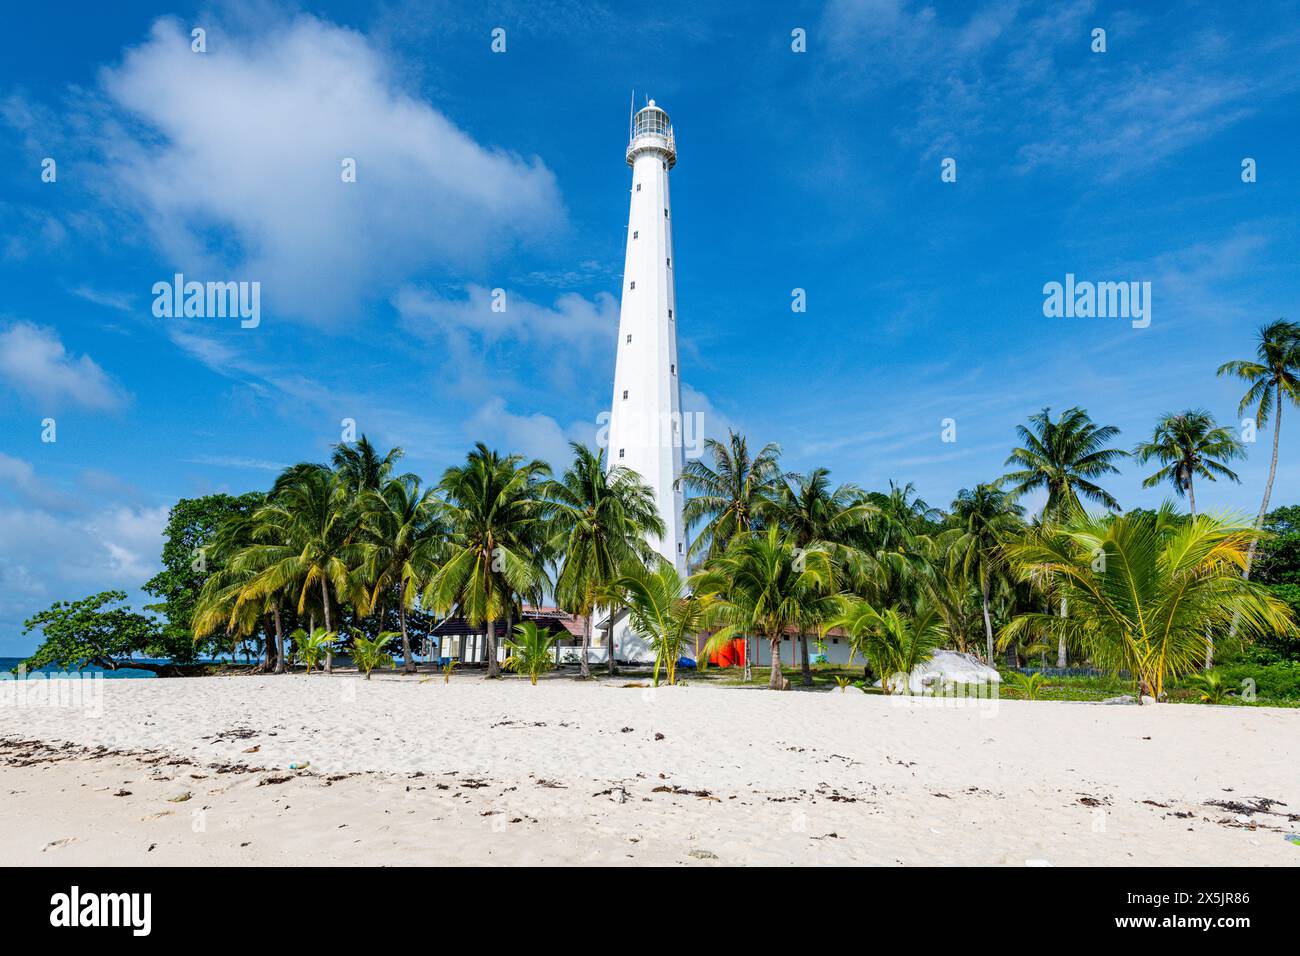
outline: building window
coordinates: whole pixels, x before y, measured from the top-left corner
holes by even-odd
[[[666,261],[668,269],[669,268],[671,268],[671,259],[669,256]]]
[[[635,281],[633,280],[630,284],[630,289],[635,289]]]
[[[641,184],[637,182],[636,187],[636,191],[641,191]]]
[[[626,342],[629,343],[632,341],[632,335],[627,333],[626,338]]]
[[[623,400],[629,399],[628,398],[629,393],[628,390],[623,390],[622,395]]]
[[[639,236],[639,231],[634,231],[633,234],[633,238],[634,240],[638,238]]]
[[[683,554],[683,544],[679,541],[677,545],[677,550],[678,554]]]
[[[620,459],[624,458],[625,450],[623,449],[619,449],[619,453],[618,456]]]
[[[676,367],[675,364],[670,365],[671,373],[675,375],[676,371]]]
[[[671,320],[673,317],[673,310],[670,308],[668,311],[668,316]]]
[[[665,207],[664,212],[665,218],[668,218],[668,209],[666,208]]]

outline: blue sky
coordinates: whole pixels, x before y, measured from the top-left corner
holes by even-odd
[[[25,651],[21,619],[51,603],[114,586],[132,590],[154,572],[167,508],[177,497],[266,487],[280,465],[326,456],[346,417],[382,445],[404,445],[411,468],[433,480],[475,440],[560,461],[569,438],[592,441],[609,400],[630,172],[623,162],[630,94],[655,97],[676,125],[680,160],[672,175],[679,336],[686,403],[716,436],[731,427],[783,445],[788,468],[831,467],[835,478],[874,488],[909,479],[932,504],[947,504],[961,487],[1000,475],[1018,423],[1043,406],[1082,405],[1133,445],[1163,412],[1201,405],[1231,424],[1243,386],[1213,375],[1222,360],[1249,357],[1255,328],[1278,317],[1296,318],[1300,36],[1296,4],[931,3],[842,1],[823,4],[655,3],[634,14],[623,4],[357,3],[308,5],[87,3],[62,14],[32,3],[9,9],[0,47],[0,655]],[[193,279],[260,281],[262,324],[245,330],[233,319],[155,319],[150,288],[178,271]],[[1150,281],[1153,321],[1143,330],[1122,319],[1044,318],[1042,285],[1069,274],[1097,281]],[[1200,489],[1204,509],[1255,509],[1267,471],[1267,431],[1240,470],[1243,484]],[[1300,416],[1284,435],[1274,502],[1291,504],[1300,470]],[[1107,484],[1125,507],[1155,505],[1168,493],[1139,487],[1144,470],[1132,465]],[[506,314],[485,307],[491,288],[508,290]],[[340,182],[341,158],[357,159],[357,183]],[[1258,182],[1241,182],[1242,158],[1257,160]],[[41,442],[41,419],[57,420],[57,442]],[[206,29],[207,53],[190,51],[194,26]],[[807,313],[790,311],[792,289],[806,289]],[[957,182],[940,181],[943,158],[957,160]],[[57,160],[57,182],[41,182],[43,158]],[[957,442],[941,441],[942,419],[956,419]],[[1093,28],[1106,29],[1106,53],[1091,52]],[[793,29],[806,30],[807,53],[791,51]],[[490,51],[495,27],[506,30],[506,53]]]

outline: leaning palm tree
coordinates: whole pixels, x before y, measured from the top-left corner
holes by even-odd
[[[364,552],[352,536],[352,512],[333,472],[323,465],[302,464],[293,466],[277,478],[267,504],[254,514],[259,527],[254,544],[243,550],[233,563],[236,570],[252,572],[241,595],[241,600],[257,600],[296,589],[298,616],[303,615],[312,590],[318,589],[326,631],[334,631],[335,599],[352,604],[359,614],[368,613],[369,601],[362,573]],[[326,648],[325,672],[332,671],[332,648]]]
[[[1143,487],[1154,487],[1164,481],[1170,481],[1179,497],[1187,496],[1191,517],[1196,517],[1194,478],[1200,477],[1210,482],[1222,477],[1239,482],[1238,476],[1228,468],[1226,462],[1244,456],[1243,446],[1228,427],[1216,426],[1212,414],[1204,410],[1190,410],[1163,416],[1157,423],[1151,440],[1140,443],[1132,452],[1137,461],[1145,463],[1155,458],[1163,466],[1143,481]]]
[[[700,555],[715,556],[725,551],[732,537],[746,533],[761,525],[779,488],[781,474],[779,465],[780,447],[772,443],[766,444],[751,456],[745,437],[730,431],[727,444],[709,438],[705,443],[705,449],[713,459],[712,467],[699,458],[687,462],[677,483],[688,494],[682,512],[688,528],[704,522],[689,547],[688,558],[693,559]]]
[[[449,613],[455,606],[471,625],[485,626],[487,676],[499,676],[496,648],[496,622],[513,609],[514,595],[535,593],[545,582],[544,562],[538,548],[545,519],[545,506],[539,491],[550,469],[541,461],[525,461],[521,455],[502,456],[478,442],[463,465],[447,469],[439,487],[450,532],[445,559],[421,594],[421,602],[438,613]]]
[[[785,633],[803,628],[817,629],[836,611],[833,562],[827,549],[819,545],[798,551],[792,537],[774,525],[765,532],[756,531],[734,537],[724,553],[706,562],[705,570],[690,579],[691,589],[711,601],[705,622],[719,627],[706,644],[704,653],[715,653],[725,648],[734,637],[752,635],[768,641],[771,659],[769,687],[780,690],[784,684],[780,661],[780,641]]]
[[[365,559],[365,576],[372,584],[371,605],[378,601],[379,595],[396,586],[400,634],[405,674],[415,673],[408,632],[407,615],[420,591],[436,572],[445,542],[445,530],[439,519],[440,504],[432,490],[421,490],[418,478],[405,476],[389,480],[380,491],[369,491],[363,496],[361,541]]]
[[[772,507],[772,516],[793,538],[796,549],[805,549],[814,545],[822,545],[839,565],[865,560],[855,545],[862,537],[866,521],[878,511],[857,485],[843,484],[831,489],[828,469],[818,468],[806,475],[791,475],[781,482]],[[801,682],[808,687],[813,683],[810,665],[807,630],[799,631],[801,663]]]
[[[547,549],[562,561],[554,592],[562,608],[582,617],[584,622],[580,677],[590,677],[588,659],[593,617],[600,598],[626,565],[633,562],[649,563],[656,554],[647,542],[648,537],[661,538],[666,529],[658,512],[653,489],[646,485],[635,471],[619,466],[607,469],[604,450],[594,451],[579,443],[571,442],[575,460],[558,480],[546,483],[543,488],[548,510],[550,538]],[[608,672],[614,673],[613,625],[611,620],[607,653]]]
[[[977,484],[973,490],[962,489],[952,504],[952,518],[962,533],[952,544],[955,556],[959,556],[965,570],[977,579],[980,591],[986,643],[986,662],[993,666],[994,640],[990,600],[994,574],[1001,567],[1001,543],[1023,528],[1023,508],[1016,503],[1015,496],[1002,490],[1000,481],[989,484]]]
[[[503,666],[508,670],[528,676],[532,684],[536,685],[540,675],[554,668],[553,646],[558,635],[554,635],[548,630],[541,628],[533,621],[524,621],[515,627],[515,636],[506,641],[508,656]]]
[[[1235,360],[1224,363],[1218,370],[1218,375],[1232,375],[1249,382],[1250,386],[1239,404],[1238,415],[1243,414],[1249,406],[1256,405],[1254,418],[1255,426],[1261,428],[1267,424],[1270,416],[1275,414],[1270,467],[1262,501],[1255,523],[1256,529],[1261,528],[1268,509],[1277,466],[1282,411],[1284,403],[1300,404],[1300,325],[1280,320],[1259,329],[1255,360]],[[1243,576],[1249,578],[1257,541],[1251,540]]]
[[[1298,633],[1289,609],[1265,588],[1242,577],[1250,544],[1259,534],[1247,521],[1202,515],[1193,520],[1180,520],[1168,503],[1156,511],[1117,517],[1099,517],[1078,513],[1067,523],[1004,546],[1013,567],[1024,577],[1050,578],[1070,597],[1071,617],[1037,613],[1020,614],[1006,626],[999,640],[1004,647],[1024,632],[1055,634],[1085,649],[1094,662],[1105,669],[1132,674],[1139,694],[1161,699],[1166,683],[1199,668],[1206,632],[1226,627],[1236,620],[1251,634]]]
[[[907,614],[895,607],[879,613],[865,601],[850,599],[843,602],[839,614],[825,623],[824,630],[839,626],[847,634],[852,654],[863,654],[880,677],[882,690],[886,693],[906,693],[910,686],[910,674],[919,665],[930,659],[938,648],[942,647],[947,638],[940,616],[934,608],[924,604]]]
[[[613,585],[623,593],[636,632],[647,636],[655,652],[653,682],[658,687],[661,669],[665,671],[669,685],[675,685],[678,661],[688,653],[694,653],[696,637],[705,630],[712,597],[687,593],[687,585],[671,562],[659,558],[653,570],[639,564],[632,565]]]
[[[1048,407],[1030,417],[1030,426],[1016,426],[1024,446],[1013,449],[1005,464],[1019,466],[1004,478],[1012,484],[1011,493],[1018,496],[1034,490],[1046,491],[1048,497],[1042,513],[1045,521],[1060,521],[1082,507],[1082,499],[1094,501],[1113,511],[1121,510],[1116,499],[1092,480],[1118,471],[1115,462],[1129,453],[1106,445],[1120,433],[1115,426],[1097,426],[1083,409],[1073,406],[1053,422]]]

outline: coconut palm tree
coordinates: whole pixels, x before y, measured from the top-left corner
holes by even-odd
[[[384,666],[395,667],[394,660],[387,650],[393,639],[399,636],[398,632],[381,631],[375,639],[368,639],[359,634],[352,636],[352,657],[358,668],[364,672],[366,680],[370,680],[374,668]]]
[[[394,478],[393,471],[398,461],[404,457],[404,449],[395,446],[383,457],[364,434],[352,445],[344,443],[334,446],[332,463],[341,488],[354,500],[359,499],[364,493],[378,491]],[[402,475],[400,479],[412,479],[414,475]]]
[[[1227,427],[1216,426],[1213,417],[1208,411],[1197,409],[1167,414],[1157,422],[1152,439],[1136,446],[1132,455],[1142,464],[1154,459],[1160,462],[1162,467],[1143,481],[1143,487],[1154,487],[1166,480],[1172,483],[1177,495],[1188,499],[1191,517],[1196,517],[1195,476],[1213,482],[1220,476],[1235,482],[1241,480],[1225,463],[1245,456],[1242,444]]]
[[[337,633],[321,628],[316,628],[309,633],[302,628],[298,628],[292,633],[291,637],[297,649],[298,656],[305,664],[308,675],[324,655],[328,655],[333,643],[337,638]]]
[[[253,515],[258,527],[255,542],[241,552],[234,562],[235,570],[252,572],[241,595],[241,601],[255,600],[297,590],[296,612],[302,617],[313,589],[319,592],[326,631],[335,631],[333,594],[363,615],[369,611],[368,592],[363,582],[364,551],[352,537],[352,510],[333,472],[324,465],[302,464],[290,467],[277,478],[267,503]],[[332,646],[326,649],[325,672],[332,672]]]
[[[909,675],[913,669],[931,658],[935,650],[942,647],[947,637],[940,616],[932,606],[922,605],[908,615],[895,607],[879,613],[865,601],[850,599],[842,602],[839,614],[826,622],[824,629],[839,627],[848,635],[852,654],[863,653],[880,679],[884,693],[903,693],[909,688]]]
[[[715,556],[725,551],[732,537],[746,533],[761,525],[779,488],[781,476],[779,465],[780,447],[772,443],[765,444],[751,457],[746,439],[733,431],[729,433],[727,445],[710,438],[705,443],[705,449],[713,460],[712,467],[699,458],[687,462],[677,483],[687,494],[683,510],[684,519],[689,529],[703,521],[703,526],[694,537],[688,552],[689,560],[701,555]]]
[[[647,542],[647,536],[662,537],[666,527],[658,513],[654,492],[636,472],[619,465],[607,470],[604,449],[593,451],[583,444],[571,442],[574,460],[558,480],[546,483],[543,489],[549,516],[549,550],[562,561],[554,592],[561,607],[584,618],[580,677],[590,677],[588,658],[593,616],[601,596],[629,562],[649,563],[656,554]],[[611,622],[606,662],[610,674],[614,669],[613,626]]]
[[[1258,330],[1255,360],[1235,360],[1224,363],[1218,370],[1218,375],[1233,375],[1251,384],[1239,404],[1238,415],[1243,414],[1249,406],[1256,405],[1254,420],[1256,428],[1262,428],[1268,423],[1270,416],[1275,415],[1270,466],[1261,506],[1255,524],[1256,529],[1261,528],[1267,512],[1277,466],[1282,410],[1287,401],[1300,405],[1300,325],[1280,320]],[[1249,578],[1257,543],[1251,540],[1243,576]]]
[[[1015,496],[1002,490],[1000,481],[986,484],[977,484],[973,490],[962,489],[952,504],[952,520],[960,530],[960,536],[953,541],[954,555],[959,555],[965,570],[975,576],[980,590],[986,645],[986,662],[993,666],[994,640],[990,600],[994,573],[1001,565],[1001,543],[1023,528],[1023,508],[1015,502]]]
[[[1249,523],[1204,515],[1181,521],[1168,503],[1156,512],[1100,517],[1077,513],[1069,522],[1003,545],[1013,568],[1023,577],[1050,577],[1070,598],[1070,617],[1038,613],[1019,614],[1004,630],[999,639],[1003,647],[1023,632],[1056,634],[1083,648],[1100,667],[1132,674],[1140,694],[1160,698],[1167,682],[1199,668],[1206,631],[1228,626],[1235,619],[1250,633],[1298,633],[1288,608],[1264,587],[1242,577],[1250,543],[1259,534]]]
[[[648,638],[655,651],[654,684],[658,686],[661,670],[665,670],[669,685],[675,685],[678,661],[688,653],[694,653],[696,636],[705,630],[712,597],[688,593],[687,585],[671,562],[659,558],[652,569],[638,564],[632,565],[613,585],[624,594],[634,629]]]
[[[548,630],[540,628],[535,621],[524,621],[515,627],[515,637],[508,639],[506,644],[509,654],[504,664],[505,668],[514,672],[527,675],[534,686],[540,675],[554,668],[553,648],[557,635],[552,635]]]
[[[1105,447],[1120,432],[1115,426],[1097,426],[1083,409],[1075,407],[1065,410],[1057,421],[1051,421],[1050,408],[1046,408],[1030,417],[1030,427],[1017,426],[1017,431],[1024,445],[1013,450],[1005,464],[1021,466],[1003,479],[1013,483],[1012,493],[1018,496],[1032,490],[1045,490],[1048,497],[1039,519],[1045,524],[1063,521],[1083,509],[1082,499],[1098,502],[1113,511],[1121,510],[1118,501],[1091,479],[1120,471],[1113,462],[1128,455],[1124,450]],[[1063,637],[1058,647],[1057,667],[1066,667],[1066,643]],[[1062,597],[1060,611],[1062,618],[1067,614],[1068,602]]]
[[[1106,445],[1120,433],[1115,426],[1097,426],[1083,409],[1074,407],[1066,410],[1055,422],[1051,419],[1049,407],[1029,417],[1030,426],[1016,426],[1024,446],[1015,448],[1005,463],[1019,467],[1004,478],[1012,484],[1011,493],[1017,496],[1036,490],[1045,490],[1048,496],[1043,512],[1044,521],[1060,521],[1082,507],[1082,499],[1097,502],[1114,511],[1120,511],[1119,501],[1092,480],[1119,471],[1114,463],[1129,453]]]
[[[439,564],[446,538],[445,529],[439,519],[440,503],[432,490],[422,490],[417,477],[404,476],[388,480],[381,490],[364,492],[362,502],[362,546],[365,557],[365,578],[373,584],[370,602],[372,607],[382,594],[396,586],[400,636],[405,674],[415,673],[408,630],[407,615],[421,589],[433,576]]]
[[[710,600],[706,623],[719,626],[706,645],[704,653],[717,653],[736,636],[752,634],[768,641],[771,654],[769,688],[784,689],[780,660],[780,640],[787,631],[818,627],[838,609],[834,593],[835,572],[830,552],[820,544],[798,551],[792,537],[773,524],[767,531],[754,531],[733,537],[726,551],[707,562],[704,571],[690,579],[691,590]]]
[[[796,549],[805,549],[815,544],[824,546],[835,562],[843,564],[862,559],[855,545],[861,540],[865,522],[878,511],[857,485],[843,484],[831,489],[828,469],[818,468],[806,475],[796,474],[788,476],[780,483],[772,508],[773,517],[793,538]],[[808,687],[813,683],[810,665],[807,630],[800,629],[801,683]]]
[[[538,543],[544,539],[545,504],[539,492],[550,471],[542,461],[526,461],[520,455],[502,456],[478,442],[463,465],[447,469],[439,486],[450,533],[445,560],[421,593],[422,603],[440,613],[449,613],[454,605],[471,624],[485,626],[488,677],[499,676],[495,636],[496,622],[513,608],[515,594],[533,594],[546,580]]]

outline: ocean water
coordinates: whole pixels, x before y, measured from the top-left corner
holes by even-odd
[[[104,679],[131,678],[152,678],[157,676],[148,671],[135,669],[123,668],[114,671],[95,666],[87,666],[81,673],[103,673]],[[8,674],[14,668],[20,664],[24,658],[10,657],[0,657],[0,674]],[[43,673],[58,673],[61,669],[52,667],[39,668]]]

